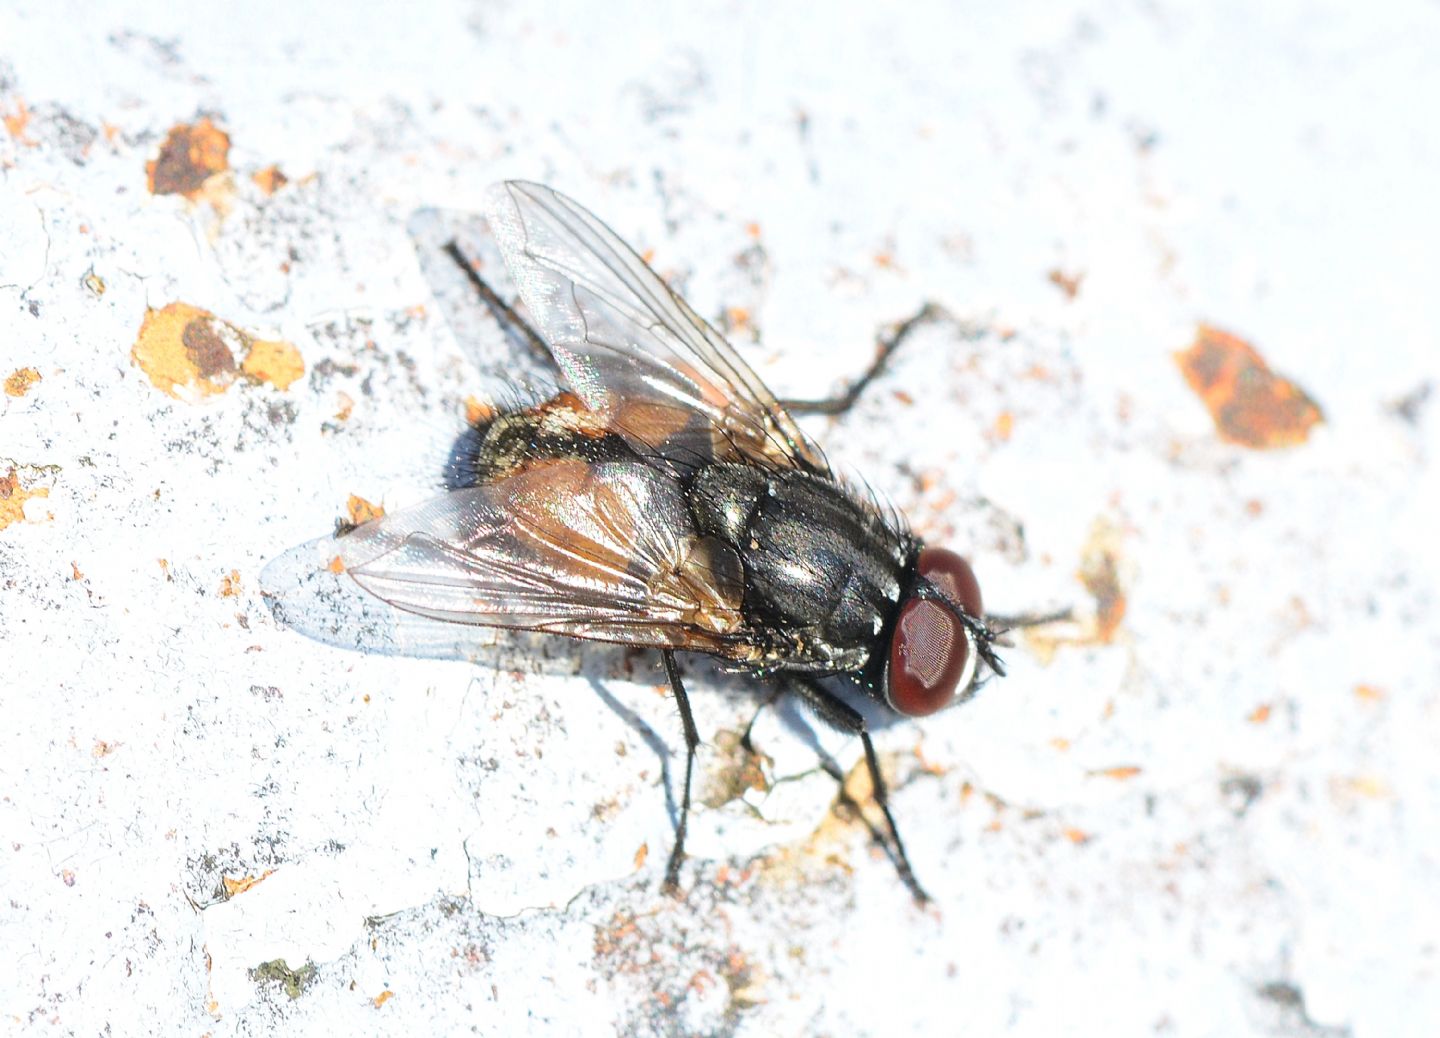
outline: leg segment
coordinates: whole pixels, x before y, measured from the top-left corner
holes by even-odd
[[[878,763],[878,759],[864,717],[812,678],[796,677],[790,685],[814,710],[821,720],[835,729],[857,735],[861,739],[872,784],[874,798],[883,813],[892,847],[895,863],[902,879],[917,901],[924,903],[931,900],[915,877],[888,803],[887,791]]]
[[[554,367],[554,358],[544,340],[491,288],[464,254],[454,239],[444,246],[445,253],[459,266],[497,320],[505,327],[516,332],[535,356],[550,366]]]
[[[675,843],[667,865],[664,888],[668,894],[679,895],[679,870],[684,858],[684,849],[691,798],[692,774],[699,738],[687,694],[684,688],[672,650],[662,650],[662,660],[680,712],[687,752],[683,792]]]
[[[842,415],[852,407],[864,391],[883,371],[890,357],[917,327],[945,318],[949,315],[937,304],[927,302],[918,312],[898,325],[888,338],[881,338],[875,359],[869,368],[838,395],[820,400],[783,400],[782,405],[794,415],[817,414],[835,416]]]

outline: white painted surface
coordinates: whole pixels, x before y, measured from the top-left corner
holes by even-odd
[[[651,13],[622,5],[354,5],[331,13],[287,4],[12,6],[0,13],[0,107],[30,122],[0,141],[0,376],[31,366],[43,377],[24,397],[0,396],[0,468],[50,490],[0,533],[0,1022],[22,1034],[577,1033],[1434,1034],[1440,1010],[1434,899],[1440,886],[1435,402],[1407,422],[1390,405],[1440,376],[1440,123],[1440,9],[1434,3],[1150,5],[1084,2],[1061,5],[676,5]],[[535,667],[359,655],[309,641],[275,624],[258,591],[264,563],[329,529],[352,492],[394,508],[428,493],[466,396],[486,385],[464,358],[505,355],[456,286],[432,285],[415,253],[432,211],[473,212],[487,183],[517,174],[553,183],[595,209],[680,283],[703,314],[744,307],[763,339],[741,347],[782,396],[825,390],[864,365],[877,330],[936,299],[980,334],[930,328],[854,415],[815,429],[829,451],[907,509],[920,531],[973,553],[992,609],[1090,603],[1075,574],[1097,521],[1116,527],[1129,611],[1114,645],[1011,650],[1012,673],[964,710],[882,732],[902,833],[937,906],[921,911],[855,827],[823,857],[799,853],[834,793],[822,775],[780,785],[762,808],[700,811],[683,904],[656,889],[671,836],[655,743],[679,750],[678,722],[649,660],[556,644]],[[1171,361],[1203,319],[1242,335],[1319,402],[1328,419],[1302,448],[1263,454],[1225,445]],[[243,384],[195,405],[164,397],[129,360],[144,311],[179,300],[300,348],[308,374],[287,391]],[[147,193],[144,168],[171,126],[208,112],[231,135],[232,211]],[[688,668],[703,735],[744,726],[755,703],[699,662]],[[815,760],[798,733],[770,714],[756,731],[778,774],[805,774]],[[246,972],[275,957],[317,970],[298,1000]],[[248,175],[275,162],[291,183],[267,198]],[[220,902],[220,880],[270,871],[258,886]],[[1054,268],[1085,275],[1073,302],[1046,278]]]

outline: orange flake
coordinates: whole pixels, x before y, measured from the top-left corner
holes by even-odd
[[[49,489],[45,487],[37,487],[29,488],[21,485],[16,469],[12,466],[5,475],[0,475],[0,531],[25,518],[24,506],[26,501],[33,498],[45,498],[49,496]]]
[[[84,579],[84,574],[79,569],[77,564],[72,560],[72,574],[71,579],[75,581],[79,581]]]
[[[385,515],[384,507],[373,504],[365,499],[351,493],[347,502],[347,510],[351,521],[358,526]]]
[[[232,569],[229,575],[222,577],[221,585],[219,593],[221,597],[238,597],[240,593],[240,576],[237,570]]]
[[[371,1001],[376,1009],[380,1008],[393,997],[393,992],[389,990],[384,990]]]
[[[1143,769],[1139,766],[1129,765],[1123,765],[1100,769],[1095,769],[1088,772],[1089,776],[1108,778],[1121,781],[1128,780],[1142,773]]]
[[[733,330],[741,331],[749,328],[751,319],[748,309],[741,307],[735,306],[726,309],[726,318],[728,327]]]
[[[4,114],[2,118],[9,135],[19,143],[29,147],[35,146],[36,142],[27,132],[30,119],[28,107],[23,100],[17,97],[15,101],[15,111]]]
[[[1060,288],[1069,301],[1075,299],[1077,295],[1084,277],[1084,273],[1067,274],[1058,268],[1051,270],[1047,276],[1049,282]]]
[[[1063,830],[1063,835],[1074,844],[1081,847],[1091,841],[1091,835],[1080,829],[1072,827],[1068,827]]]
[[[1068,751],[1071,747],[1071,740],[1061,737],[1056,737],[1049,740],[1052,747],[1062,752]]]
[[[649,850],[648,843],[642,843],[635,853],[634,858],[634,867],[638,870],[643,867],[648,857]]]
[[[297,348],[288,342],[277,340],[250,340],[249,351],[240,370],[251,379],[272,384],[278,390],[285,390],[303,375],[305,368],[303,360]]]
[[[761,226],[756,222],[751,222],[747,224],[745,229],[748,236],[757,240],[761,237]]]
[[[290,181],[279,169],[277,165],[273,164],[252,174],[251,180],[267,195],[273,195],[277,190]]]
[[[997,417],[994,426],[994,432],[997,439],[1003,442],[1009,441],[1013,432],[1014,420],[1013,414],[1007,410],[1000,413]]]
[[[36,369],[29,367],[16,369],[4,382],[4,392],[10,396],[17,398],[24,396],[35,383],[41,381],[41,377]]]
[[[149,190],[156,195],[181,194],[193,200],[198,197],[209,178],[228,169],[229,137],[207,118],[199,119],[194,125],[178,124],[172,128],[155,159],[147,163],[146,168]]]
[[[345,573],[345,567],[340,556],[336,555],[327,566],[327,570],[334,574],[339,575]]]
[[[232,898],[251,889],[272,874],[274,870],[267,869],[260,876],[247,875],[238,879],[222,876],[222,885],[227,899]]]
[[[1271,716],[1272,708],[1271,704],[1267,703],[1263,703],[1259,705],[1247,715],[1247,721],[1253,724],[1261,724],[1267,722]]]
[[[1208,408],[1221,439],[1253,449],[1269,449],[1299,445],[1307,440],[1311,428],[1324,419],[1320,408],[1303,390],[1286,378],[1273,372],[1250,344],[1236,336],[1201,323],[1191,348],[1173,354],[1188,384]]]
[[[1118,563],[1120,548],[1119,530],[1107,521],[1101,518],[1094,525],[1077,575],[1096,602],[1096,639],[1102,643],[1110,643],[1124,618],[1127,608],[1127,601],[1119,578]]]
[[[1353,691],[1357,698],[1369,702],[1376,702],[1383,701],[1386,697],[1386,693],[1381,689],[1373,685],[1361,683],[1355,686]]]
[[[108,756],[114,752],[120,744],[97,739],[94,744],[91,751],[93,757],[99,759]]]
[[[348,394],[343,391],[338,391],[337,398],[338,409],[334,417],[338,421],[346,421],[351,416],[355,403],[354,399]]]

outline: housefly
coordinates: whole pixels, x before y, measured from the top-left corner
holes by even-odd
[[[491,189],[487,219],[533,325],[524,332],[552,356],[567,387],[551,400],[494,413],[467,431],[452,456],[445,496],[343,532],[347,576],[368,594],[405,613],[448,623],[541,632],[658,650],[680,714],[686,748],[683,795],[665,888],[678,890],[698,734],[675,654],[704,653],[799,697],[826,724],[860,738],[892,858],[912,893],[924,901],[896,827],[866,720],[833,686],[843,683],[901,716],[926,716],[972,693],[980,665],[1002,674],[975,573],[960,554],[923,544],[899,518],[840,480],[793,413],[844,411],[902,336],[891,338],[866,376],[837,400],[786,404],[777,399],[734,349],[605,224],[577,203],[547,187],[515,180]],[[521,323],[453,244],[447,247],[492,308]]]

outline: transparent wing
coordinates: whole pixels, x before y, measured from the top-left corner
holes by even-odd
[[[746,460],[830,474],[823,455],[734,349],[601,220],[567,197],[539,184],[511,180],[490,189],[486,216],[526,306],[574,392],[615,431],[673,461]]]
[[[361,588],[400,610],[451,623],[538,631],[631,644],[691,649],[742,659],[749,649],[741,611],[742,573],[732,548],[694,533],[679,485],[662,472],[642,462],[589,463],[567,458],[533,463],[516,475],[450,494],[365,525],[338,540],[342,564]]]

